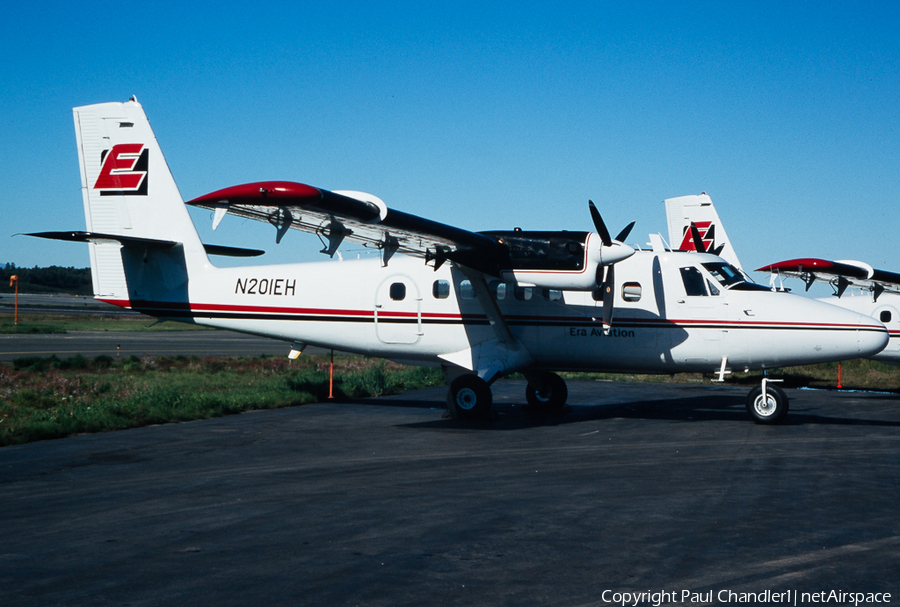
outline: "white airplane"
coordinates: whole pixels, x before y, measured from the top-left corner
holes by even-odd
[[[785,277],[800,278],[805,283],[806,291],[817,281],[829,284],[833,287],[833,296],[818,300],[878,319],[888,329],[890,337],[888,344],[878,353],[865,357],[891,364],[900,364],[900,274],[876,269],[864,262],[848,260],[832,261],[814,258],[800,258],[767,265],[756,270],[771,273],[770,284],[773,290],[784,290],[783,281]],[[693,235],[691,224],[695,226],[702,242],[699,246],[708,250],[717,250],[736,267],[741,267],[710,197],[703,194],[699,196],[687,196],[665,200],[670,240],[681,242],[681,249],[698,251],[698,242]]]
[[[882,349],[889,338],[883,325],[869,317],[792,294],[776,293],[748,281],[722,258],[711,254],[669,250],[659,235],[651,235],[649,248],[623,245],[630,226],[613,239],[591,203],[596,232],[467,231],[390,209],[378,197],[359,192],[333,192],[293,182],[265,182],[230,187],[187,202],[214,210],[214,225],[230,214],[272,222],[280,241],[291,227],[318,233],[329,256],[347,239],[379,249],[381,258],[225,268],[211,264],[209,254],[255,255],[258,251],[202,244],[141,105],[133,98],[127,102],[90,105],[74,109],[87,231],[41,233],[36,236],[89,243],[95,298],[152,316],[282,339],[293,344],[290,356],[297,356],[307,344],[443,369],[448,383],[448,410],[456,418],[484,417],[492,405],[491,384],[500,377],[519,371],[527,378],[526,400],[535,410],[560,411],[568,394],[558,370],[662,373],[764,369],[868,356]],[[757,423],[777,423],[789,407],[783,392],[765,381],[748,395],[748,412]]]

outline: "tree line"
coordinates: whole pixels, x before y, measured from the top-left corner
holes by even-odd
[[[16,288],[10,284],[10,276],[18,276],[18,291],[25,293],[63,293],[83,295],[93,295],[91,272],[90,268],[62,267],[58,266],[25,268],[18,267],[13,263],[7,263],[0,271],[0,293],[12,293]]]

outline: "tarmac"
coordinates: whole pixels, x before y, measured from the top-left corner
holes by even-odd
[[[0,361],[10,362],[16,359],[37,356],[45,358],[52,355],[62,359],[78,355],[91,359],[103,355],[115,358],[126,358],[130,356],[250,356],[267,355],[287,357],[292,346],[289,342],[222,330],[143,331],[70,331],[59,334],[0,334]],[[321,354],[328,351],[316,348],[309,348],[303,352]]]
[[[495,419],[464,424],[444,417],[444,387],[349,403],[326,403],[0,448],[0,605],[553,605],[674,604],[765,603],[813,604],[813,593],[891,593],[887,605],[900,599],[900,403],[894,394],[788,390],[792,408],[784,425],[762,426],[751,423],[744,409],[745,389],[706,384],[687,385],[569,381],[570,411],[561,417],[536,418],[524,410],[524,381],[504,380],[495,384]],[[645,592],[645,600],[635,603],[630,593]]]

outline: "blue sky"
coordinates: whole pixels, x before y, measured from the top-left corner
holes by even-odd
[[[612,232],[637,219],[630,241],[645,242],[647,232],[666,232],[663,198],[706,192],[712,197],[746,268],[795,257],[859,259],[883,269],[900,271],[894,234],[900,225],[900,3],[669,2],[437,3],[271,2],[260,8],[245,2],[133,2],[27,2],[6,7],[0,25],[0,206],[5,234],[0,233],[0,264],[87,266],[86,246],[9,236],[21,232],[84,228],[71,107],[137,96],[146,110],[185,200],[238,183],[266,180],[298,181],[327,189],[371,191],[394,208],[469,229],[590,229],[587,199],[595,200]],[[207,211],[192,212],[206,242],[264,248],[263,262],[318,260],[317,239],[293,232],[276,247],[273,227],[228,217],[214,234]]]

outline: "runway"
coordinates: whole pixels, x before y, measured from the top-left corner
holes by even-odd
[[[47,357],[53,355],[63,358],[79,355],[89,358],[103,355],[115,357],[142,356],[257,356],[262,355],[285,356],[290,352],[291,344],[280,340],[249,335],[223,330],[183,330],[179,331],[72,331],[61,334],[0,334],[0,362],[9,362],[19,358],[34,356]],[[69,316],[89,315],[120,319],[125,318],[145,319],[148,325],[154,322],[152,318],[87,297],[62,294],[19,294],[19,312],[54,314]],[[13,297],[5,294],[0,300],[0,308],[11,313]],[[304,352],[310,354],[326,354],[328,350],[309,346]]]
[[[132,331],[72,331],[62,334],[0,334],[0,361],[11,361],[21,357],[36,356],[46,357],[52,355],[64,358],[79,355],[89,358],[104,355],[115,357],[142,356],[255,356],[263,354],[287,357],[292,345],[283,341],[220,330],[198,331],[197,330],[144,332]],[[325,351],[308,349],[309,353]]]
[[[743,408],[745,390],[734,387],[570,381],[570,413],[550,420],[533,419],[518,404],[524,401],[522,380],[495,383],[496,420],[460,424],[444,417],[444,388],[349,403],[329,403],[74,438],[0,449],[0,605],[538,605],[575,606],[611,604],[616,592],[689,592],[671,604],[700,604],[689,593],[733,593],[796,592],[829,592],[900,593],[900,402],[892,395],[787,390],[792,406],[785,425],[770,427],[751,424]]]

